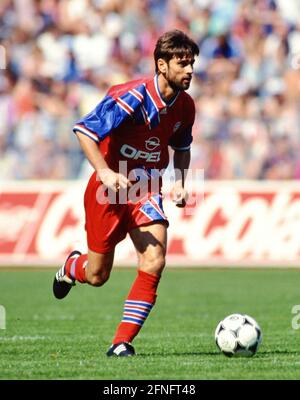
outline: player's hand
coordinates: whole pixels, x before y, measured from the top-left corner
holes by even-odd
[[[108,168],[107,169],[103,169],[99,172],[98,173],[100,179],[105,186],[110,189],[116,192],[121,188],[125,189],[132,186],[131,182],[123,175],[119,173],[117,173],[112,170]]]
[[[185,188],[181,186],[177,185],[175,185],[171,191],[171,196],[172,200],[176,205],[177,207],[182,208],[186,206],[186,202],[188,198],[188,194]]]

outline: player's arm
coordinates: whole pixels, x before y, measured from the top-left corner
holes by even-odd
[[[112,133],[115,128],[116,128],[128,118],[128,113],[123,110],[118,104],[113,96],[111,91],[109,91],[102,101],[89,113],[79,120],[73,128],[73,131],[76,135],[79,141],[80,145],[88,160],[97,173],[98,176],[105,185],[115,191],[117,191],[119,187],[125,188],[131,185],[127,177],[110,169],[99,149],[99,143]]]
[[[125,188],[131,185],[130,181],[123,175],[115,172],[109,168],[103,156],[99,150],[98,144],[89,137],[82,133],[77,130],[76,135],[79,141],[81,147],[85,155],[90,163],[97,173],[101,181],[109,188],[116,192],[120,187]]]
[[[188,194],[184,186],[186,177],[190,163],[191,156],[190,149],[182,151],[174,151],[174,155],[173,160],[175,176],[175,183],[172,192],[173,201],[175,202],[177,207],[185,207],[187,198],[188,198]]]
[[[193,139],[192,134],[192,130],[195,118],[195,106],[194,102],[190,96],[186,95],[184,107],[182,126],[174,132],[169,140],[169,144],[174,151],[173,162],[175,173],[175,184],[172,190],[173,201],[175,202],[177,207],[185,207],[188,196],[187,190],[185,188],[185,180],[189,168],[191,157],[190,149]]]
[[[171,146],[174,151],[173,161],[175,176],[175,183],[171,193],[173,201],[175,202],[177,207],[185,207],[188,196],[188,194],[185,188],[185,181],[190,163],[191,155],[190,150],[190,146],[192,142],[192,125],[189,125],[187,128],[180,132],[176,132],[169,141],[169,145]]]

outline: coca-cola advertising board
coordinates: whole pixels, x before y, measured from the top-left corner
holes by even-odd
[[[168,230],[168,265],[189,266],[237,266],[241,265],[254,266],[300,266],[300,184],[296,182],[206,181],[195,197],[197,201],[191,202],[186,209],[176,207],[167,195],[164,201],[164,209],[170,223]],[[69,251],[75,248],[85,252],[87,248],[84,226],[84,214],[83,199],[86,182],[81,181],[65,182],[42,181],[40,182],[7,182],[2,185],[0,192],[0,264],[8,266],[48,265],[53,266],[62,262]],[[136,266],[134,247],[128,237],[116,246],[115,265]]]

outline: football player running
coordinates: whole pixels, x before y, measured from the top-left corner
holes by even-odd
[[[193,74],[193,65],[199,50],[197,44],[182,31],[173,30],[163,34],[157,41],[154,52],[156,75],[111,87],[106,96],[91,112],[76,123],[73,129],[86,156],[94,170],[86,188],[84,200],[88,253],[82,254],[76,250],[71,252],[63,265],[56,274],[53,283],[53,291],[56,298],[61,299],[65,297],[76,282],[89,284],[93,286],[102,286],[109,278],[113,265],[115,247],[128,233],[134,245],[138,258],[138,267],[137,276],[126,298],[122,318],[107,352],[107,356],[131,356],[135,354],[132,342],[145,322],[156,301],[158,285],[165,266],[168,221],[163,210],[161,188],[161,174],[155,172],[164,170],[168,166],[169,158],[168,145],[174,150],[175,185],[172,190],[173,200],[178,207],[184,207],[186,203],[185,174],[189,167],[192,138],[192,128],[195,116],[194,100],[185,91],[189,88]],[[141,183],[146,177],[146,183],[142,188]],[[152,183],[156,178],[156,186]]]

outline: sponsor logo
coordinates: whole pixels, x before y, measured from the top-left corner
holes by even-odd
[[[149,139],[145,141],[145,146],[147,150],[151,151],[155,150],[159,145],[160,147],[160,142],[159,138],[155,137],[153,137],[149,138]]]
[[[179,122],[176,122],[173,129],[173,133],[177,131],[180,127],[182,122],[181,121],[177,121]]]
[[[300,238],[299,231],[300,209],[300,185],[296,183],[288,184],[270,182],[266,187],[257,183],[230,184],[229,188],[225,183],[215,182],[205,182],[205,201],[182,209],[176,208],[166,193],[164,201],[164,209],[171,222],[168,232],[169,238],[169,255],[173,257],[182,257],[186,262],[205,263],[225,262],[229,265],[242,264],[258,265],[262,263],[266,265],[280,264],[285,267],[290,264],[299,265],[300,255]],[[34,262],[60,260],[74,245],[74,241],[78,241],[81,247],[85,248],[86,242],[84,227],[85,215],[84,217],[82,182],[63,186],[46,182],[46,186],[29,184],[23,185],[21,190],[19,186],[2,189],[0,200],[0,241],[0,261],[4,264],[11,262],[26,264]],[[124,241],[118,247],[117,260],[125,264],[134,255],[131,243]],[[294,320],[293,324],[297,330],[300,325],[300,307],[292,310]],[[38,199],[45,194],[50,195],[46,209],[38,205]],[[129,147],[124,150],[133,157],[138,156],[138,150]],[[145,157],[154,157],[153,153],[149,152]],[[189,208],[191,212],[186,219],[185,214]],[[194,191],[188,190],[190,197]]]
[[[120,151],[123,156],[127,158],[137,160],[139,159],[144,160],[147,162],[158,162],[160,159],[160,151],[152,152],[148,152],[140,150],[137,149],[127,144],[125,144],[121,147]]]

